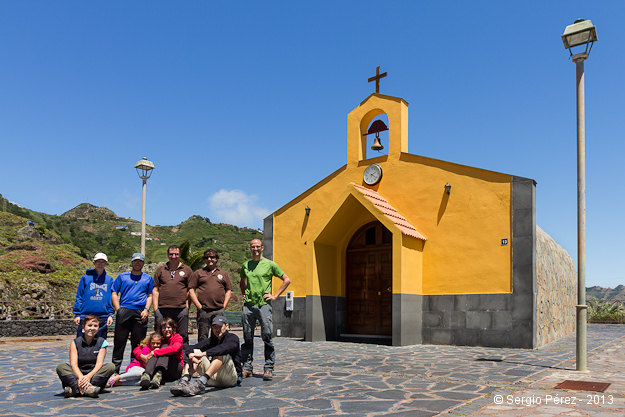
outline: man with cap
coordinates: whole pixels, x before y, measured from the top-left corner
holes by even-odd
[[[240,347],[238,336],[230,332],[226,317],[220,315],[213,318],[210,337],[195,345],[189,346],[185,349],[185,358],[187,358],[182,377],[179,383],[170,389],[171,393],[175,396],[192,396],[204,393],[207,386],[218,387],[231,387],[240,384],[242,372]],[[196,370],[201,377],[190,383],[191,376]]]
[[[73,308],[74,322],[77,326],[77,338],[83,334],[83,321],[86,316],[90,315],[94,315],[100,318],[99,329],[95,337],[107,337],[108,326],[113,323],[113,315],[114,311],[111,298],[111,289],[113,282],[113,278],[106,273],[105,268],[108,263],[108,259],[105,253],[97,253],[94,257],[93,261],[94,265],[94,269],[87,269],[85,274],[81,278],[77,288],[75,303]]]
[[[131,260],[131,271],[120,274],[115,280],[112,287],[112,301],[116,314],[116,319],[114,337],[114,346],[112,360],[118,374],[122,363],[123,356],[129,335],[131,342],[131,353],[146,336],[149,311],[152,304],[152,295],[154,284],[153,278],[149,274],[142,272],[145,256],[141,253],[133,253]]]

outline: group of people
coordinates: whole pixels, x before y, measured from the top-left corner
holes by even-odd
[[[238,336],[230,332],[225,312],[231,298],[232,286],[229,275],[217,266],[219,255],[214,249],[204,251],[205,268],[195,271],[180,261],[180,247],[173,245],[167,249],[169,261],[157,269],[153,277],[143,271],[145,256],[136,252],[131,259],[131,271],[120,274],[115,280],[106,273],[107,257],[104,253],[95,254],[94,268],[86,271],[79,282],[73,311],[77,328],[76,337],[70,344],[70,363],[58,364],[57,371],[66,397],[77,396],[97,397],[103,389],[117,385],[139,384],[141,389],[159,388],[163,382],[178,381],[170,390],[173,395],[191,396],[204,393],[207,386],[230,387],[240,384],[242,379],[253,376],[253,340],[256,323],[260,321],[261,335],[265,349],[264,380],[272,380],[275,359],[271,302],[283,293],[290,283],[290,279],[276,263],[263,257],[263,243],[255,238],[250,245],[252,259],[244,263],[241,269],[240,289],[244,297],[242,310],[243,342],[241,347]],[[188,331],[189,301],[197,306],[198,344],[189,345]],[[114,344],[111,363],[105,363],[107,327],[113,323],[115,314]],[[121,374],[121,367],[128,338],[132,344],[130,362]],[[154,311],[154,332],[147,336],[147,324],[151,307]],[[276,293],[272,293],[273,276],[283,281]],[[199,377],[193,381],[191,376],[197,373]]]

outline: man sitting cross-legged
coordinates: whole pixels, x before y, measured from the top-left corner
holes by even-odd
[[[240,347],[238,336],[229,332],[226,318],[222,316],[217,316],[212,319],[211,334],[210,339],[205,339],[197,344],[185,348],[185,355],[187,359],[180,382],[169,390],[175,396],[192,396],[204,393],[206,386],[219,387],[231,387],[236,385],[240,382],[242,373]],[[196,370],[201,377],[190,383],[191,376]]]

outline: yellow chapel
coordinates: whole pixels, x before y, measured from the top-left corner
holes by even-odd
[[[298,337],[308,341],[334,340],[395,345],[440,344],[535,348],[574,330],[575,280],[569,255],[536,226],[536,184],[534,180],[420,156],[408,153],[408,103],[400,98],[374,92],[347,115],[347,163],[267,217],[264,223],[264,256],[277,262],[293,281],[286,296],[274,301],[274,333],[278,336]],[[376,156],[367,146],[367,138],[373,131],[388,130],[388,154]],[[563,260],[556,265],[543,265],[543,257],[549,263],[555,249]]]

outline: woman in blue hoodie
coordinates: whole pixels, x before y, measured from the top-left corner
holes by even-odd
[[[101,337],[106,338],[107,334],[107,326],[112,324],[113,320],[114,309],[112,304],[111,293],[112,285],[114,281],[112,277],[106,274],[105,268],[108,262],[107,256],[103,253],[97,253],[94,258],[94,269],[88,269],[85,274],[82,276],[77,289],[76,300],[73,308],[74,322],[77,326],[77,338],[83,334],[83,321],[86,316],[94,315],[100,318],[100,326],[96,337]]]

